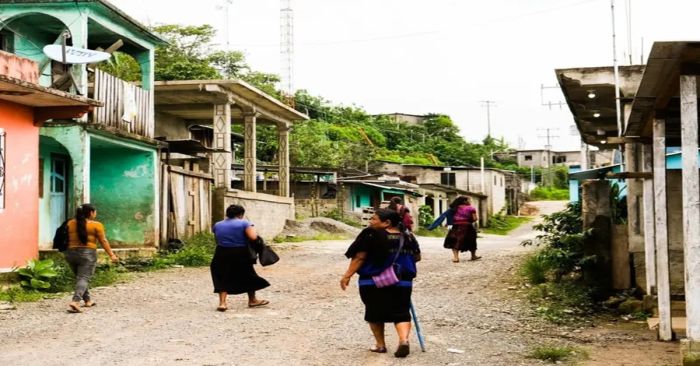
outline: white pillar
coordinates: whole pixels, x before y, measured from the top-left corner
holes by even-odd
[[[257,169],[256,158],[256,113],[252,113],[244,112],[244,191],[257,192],[256,173]]]
[[[645,179],[643,182],[643,208],[645,255],[646,281],[646,292],[650,295],[654,294],[656,290],[656,256],[654,218],[655,217],[654,200],[654,183],[652,179]],[[642,146],[642,166],[643,172],[653,172],[653,147],[649,143]]]
[[[659,339],[663,341],[669,341],[673,339],[671,319],[670,294],[669,258],[668,247],[667,218],[666,162],[666,153],[665,120],[660,118],[654,118],[653,125],[653,157],[654,165],[655,225],[656,254],[657,276],[657,287],[659,318]]]
[[[289,147],[289,134],[290,128],[285,125],[278,125],[278,163],[279,191],[279,195],[283,197],[289,197],[290,193],[290,170]]]
[[[693,75],[682,75],[680,79],[681,119],[682,173],[683,229],[685,276],[686,317],[687,321],[686,336],[690,342],[700,341],[700,178],[698,162],[698,116],[697,93],[697,77]]]
[[[214,138],[213,144],[215,149],[227,151],[223,152],[212,153],[214,179],[216,187],[230,188],[231,181],[230,176],[232,156],[231,155],[231,129],[230,104],[227,103],[214,105],[214,114],[213,118]]]

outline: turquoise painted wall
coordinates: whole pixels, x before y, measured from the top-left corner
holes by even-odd
[[[154,245],[156,236],[155,217],[156,213],[155,160],[156,156],[155,151],[146,151],[112,143],[99,139],[91,138],[90,189],[91,202],[97,207],[98,215],[97,219],[105,225],[107,237],[109,241],[122,246],[133,246]]]
[[[352,198],[353,208],[358,209],[362,207],[366,207],[371,206],[371,196],[374,191],[372,188],[362,185],[357,184],[353,188],[353,194]]]

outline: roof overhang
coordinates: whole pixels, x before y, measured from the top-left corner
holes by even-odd
[[[297,121],[308,120],[309,117],[284,104],[278,100],[245,82],[233,79],[231,80],[199,80],[177,81],[159,81],[155,83],[155,107],[157,111],[170,114],[188,120],[212,120],[214,111],[213,105],[229,103],[238,107],[231,109],[231,118],[236,119],[242,119],[245,114],[254,113],[260,120],[272,123],[290,125]]]
[[[442,191],[448,193],[457,193],[457,194],[473,196],[483,198],[489,197],[488,196],[480,193],[476,193],[460,189],[454,187],[441,184],[429,183],[419,183],[419,186],[424,189],[435,190]]]
[[[68,93],[54,89],[48,88],[19,79],[0,74],[0,99],[14,103],[30,107],[34,110],[34,123],[41,123],[49,119],[62,119],[79,117],[98,106],[103,106],[102,102]]]
[[[630,116],[624,132],[625,136],[631,136],[652,137],[652,120],[655,115],[666,120],[666,133],[667,145],[672,146],[680,144],[680,99],[679,94],[680,74],[700,75],[700,42],[684,41],[676,42],[655,42],[650,52],[646,68],[631,108]]]
[[[611,65],[604,67],[595,67],[560,69],[555,70],[557,79],[573,116],[578,130],[583,141],[590,145],[594,145],[603,148],[607,148],[607,138],[619,136],[616,110],[614,69]],[[645,67],[641,65],[619,66],[619,87],[621,102],[631,102],[634,97]]]

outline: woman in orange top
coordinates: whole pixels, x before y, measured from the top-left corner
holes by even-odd
[[[72,300],[69,304],[69,312],[77,313],[81,312],[80,305],[82,299],[85,307],[91,307],[95,305],[95,302],[91,300],[88,288],[89,281],[95,270],[97,259],[97,242],[99,241],[113,262],[117,262],[118,258],[113,252],[106,238],[103,224],[95,220],[96,214],[97,213],[95,207],[89,204],[84,204],[77,208],[76,217],[68,221],[67,225],[68,231],[68,249],[64,252],[65,258],[76,277],[75,290]]]

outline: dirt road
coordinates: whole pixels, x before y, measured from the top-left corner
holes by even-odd
[[[342,255],[349,241],[308,242],[287,246],[281,251],[282,261],[271,268],[259,268],[259,273],[272,283],[272,287],[260,292],[260,297],[272,301],[268,307],[249,309],[242,295],[229,300],[229,312],[215,312],[217,300],[212,291],[208,268],[176,269],[136,275],[135,280],[112,287],[94,289],[93,295],[98,305],[82,314],[67,314],[65,308],[69,297],[21,305],[17,310],[0,313],[0,365],[56,365],[79,364],[104,365],[479,365],[537,365],[543,362],[524,357],[531,347],[542,343],[608,345],[617,338],[629,345],[628,334],[611,336],[554,327],[533,316],[521,295],[516,295],[512,276],[516,270],[516,263],[525,249],[517,244],[524,238],[534,235],[529,228],[522,228],[508,238],[487,236],[479,242],[482,261],[453,263],[440,238],[421,238],[420,242],[424,253],[414,291],[414,300],[427,342],[427,352],[421,353],[414,336],[410,356],[404,360],[397,360],[390,354],[377,354],[366,351],[373,343],[369,329],[362,319],[363,308],[355,284],[344,293],[337,284],[348,262]],[[388,345],[392,350],[396,345],[395,331],[388,329]],[[545,212],[562,206],[542,205]],[[465,351],[456,354],[447,349]]]

